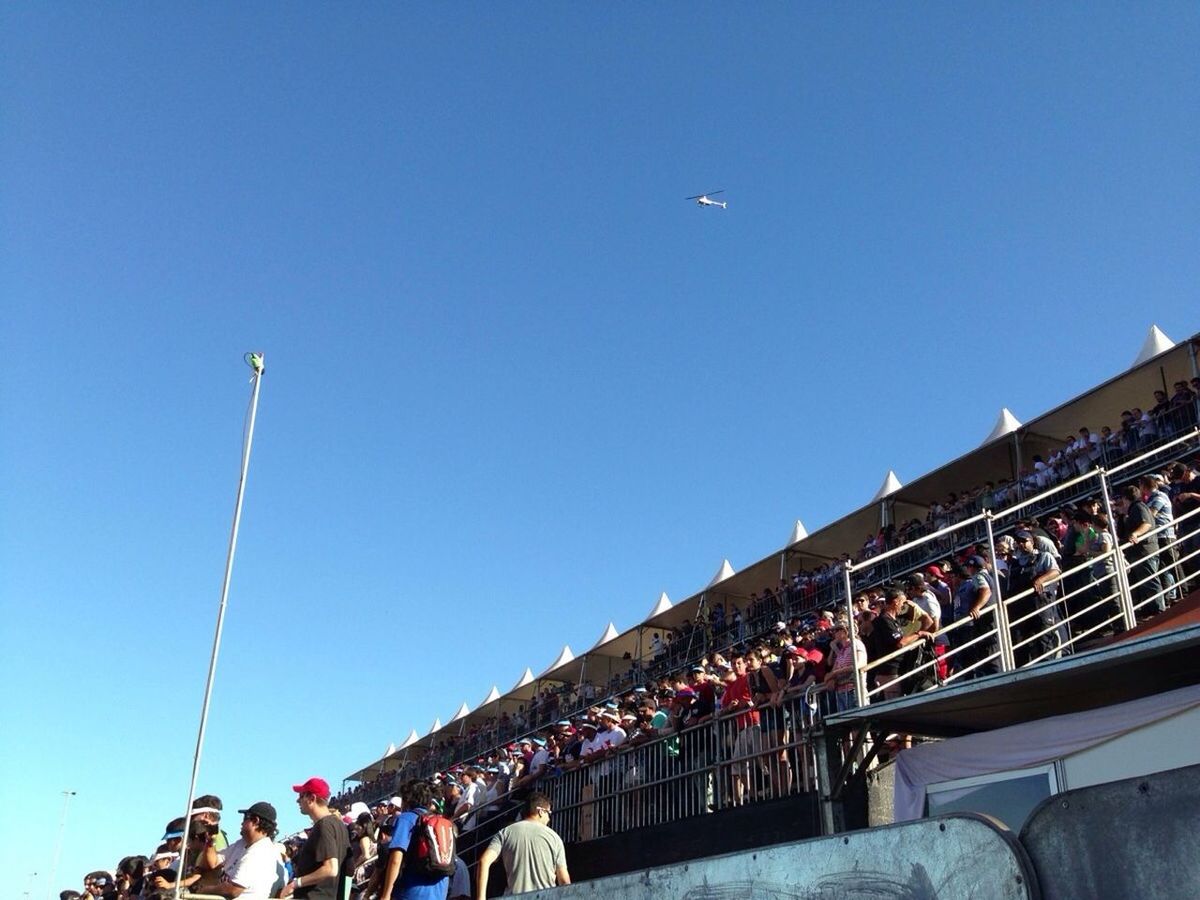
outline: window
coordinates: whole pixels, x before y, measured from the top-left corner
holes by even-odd
[[[1050,765],[1009,771],[931,784],[926,787],[926,816],[958,812],[972,812],[986,814],[999,820],[1014,832],[1019,831],[1035,807],[1043,800],[1059,792],[1055,765]]]

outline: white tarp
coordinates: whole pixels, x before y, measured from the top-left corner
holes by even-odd
[[[457,721],[469,715],[470,711],[468,704],[464,701],[458,710],[448,722],[447,724]]]
[[[408,736],[402,743],[398,749],[405,749],[415,743],[420,739],[414,727]]]
[[[428,735],[432,735],[438,731],[443,727],[439,717],[435,719],[435,720],[428,733]]]
[[[511,690],[514,691],[528,685],[534,681],[534,677],[530,668],[527,667],[525,671],[521,677]]]
[[[1047,764],[1160,720],[1200,705],[1200,684],[1136,700],[1082,712],[1047,718],[915,747],[898,753],[894,790],[894,813],[896,823],[921,818],[924,813],[926,787],[932,784]]]

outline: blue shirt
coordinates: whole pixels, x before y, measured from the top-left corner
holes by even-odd
[[[450,880],[449,876],[434,876],[418,875],[412,872],[409,866],[405,865],[392,891],[392,900],[446,900]],[[399,815],[389,848],[407,853],[420,816],[427,812],[423,809],[403,812]]]

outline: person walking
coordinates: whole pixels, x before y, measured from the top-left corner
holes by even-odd
[[[533,792],[525,802],[522,820],[504,828],[493,838],[479,859],[477,878],[477,899],[486,900],[490,868],[498,858],[503,860],[507,878],[505,896],[570,884],[563,840],[549,827],[551,800],[545,793]]]

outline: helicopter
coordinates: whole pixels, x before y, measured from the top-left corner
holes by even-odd
[[[695,200],[698,205],[719,207],[723,209],[727,209],[727,202],[718,201],[710,199],[711,196],[725,192],[722,190],[718,190],[686,198],[688,200]]]

